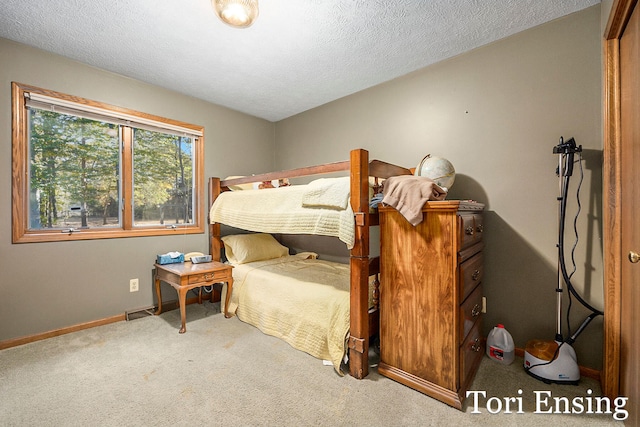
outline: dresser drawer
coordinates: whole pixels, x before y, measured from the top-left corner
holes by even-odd
[[[483,253],[480,252],[460,264],[460,271],[459,273],[460,283],[461,301],[464,301],[477,285],[482,281],[483,275]]]
[[[460,321],[460,341],[463,341],[464,339],[473,327],[482,314],[482,285],[478,285],[475,289],[463,303],[460,307],[459,317]]]
[[[210,272],[195,274],[189,276],[188,281],[189,284],[205,283],[209,283],[214,282],[223,281],[229,277],[228,273],[224,271],[214,271]]]
[[[460,250],[467,247],[482,240],[484,228],[483,221],[483,214],[461,214],[459,217],[460,224],[458,237],[460,245]]]
[[[460,380],[459,387],[463,389],[467,388],[472,380],[478,366],[484,354],[484,340],[481,335],[482,321],[478,321],[472,329],[467,338],[460,347]]]
[[[476,242],[480,241],[483,239],[484,229],[484,215],[482,214],[475,214],[474,217],[474,223],[475,231],[474,233]]]

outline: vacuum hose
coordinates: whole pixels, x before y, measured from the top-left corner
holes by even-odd
[[[560,144],[553,148],[554,153],[565,156],[565,165],[562,178],[562,187],[560,199],[560,217],[558,247],[559,260],[559,264],[562,276],[570,292],[581,304],[592,312],[583,322],[576,332],[565,341],[572,344],[577,337],[596,316],[605,314],[602,311],[598,310],[585,301],[577,292],[571,282],[571,280],[566,268],[566,264],[564,252],[564,244],[565,224],[567,201],[567,195],[569,187],[569,181],[573,171],[574,153],[582,150],[581,146],[577,147],[574,139],[572,138],[565,143],[561,137]]]

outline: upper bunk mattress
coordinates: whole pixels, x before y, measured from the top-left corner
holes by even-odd
[[[292,234],[305,234],[337,237],[351,249],[354,244],[355,234],[354,230],[355,226],[354,214],[349,202],[349,177],[342,178],[322,178],[305,185],[297,185],[275,188],[223,192],[217,197],[210,210],[210,223],[218,223],[255,232]]]

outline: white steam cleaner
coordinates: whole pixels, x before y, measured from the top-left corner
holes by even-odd
[[[569,274],[566,268],[564,249],[564,237],[567,197],[569,186],[569,181],[573,171],[574,155],[578,152],[581,175],[581,183],[583,177],[581,152],[583,146],[576,146],[575,139],[571,138],[565,142],[561,136],[559,145],[554,147],[553,153],[559,155],[559,163],[556,172],[560,180],[558,245],[558,282],[556,290],[556,334],[554,340],[530,340],[526,345],[524,356],[524,369],[531,376],[546,383],[578,384],[580,377],[580,373],[576,354],[572,346],[576,338],[595,317],[604,314],[583,300],[574,288],[571,282],[571,277],[575,271],[575,261],[573,265],[573,272]],[[569,321],[569,313],[572,295],[583,305],[592,312],[583,322],[572,336]],[[568,337],[564,340],[562,326],[562,311],[563,283],[568,288],[569,306],[567,314]],[[578,217],[580,207],[579,198],[580,184],[577,191],[578,195]]]

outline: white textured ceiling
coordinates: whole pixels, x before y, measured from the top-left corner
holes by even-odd
[[[0,0],[0,36],[49,51],[116,73],[170,89],[272,121],[277,121],[462,53],[510,35],[596,4],[597,0],[260,0],[260,16],[249,29],[234,29],[222,23],[214,14],[210,0]]]

